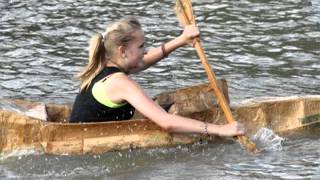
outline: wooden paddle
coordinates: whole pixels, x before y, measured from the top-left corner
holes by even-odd
[[[209,64],[203,48],[202,47],[200,40],[200,38],[195,38],[193,42],[193,44],[200,59],[203,65],[209,80],[212,88],[219,104],[224,113],[226,120],[230,123],[234,122],[235,121],[230,109],[226,101],[224,96],[219,88],[217,84],[217,81],[214,73]],[[176,0],[175,12],[176,12],[179,21],[183,27],[187,25],[195,24],[195,20],[192,9],[192,5],[190,0]],[[258,152],[258,151],[255,144],[246,136],[242,135],[243,136],[237,136],[237,139],[241,145],[251,152]]]

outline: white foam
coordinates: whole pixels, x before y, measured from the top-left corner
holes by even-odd
[[[259,148],[262,149],[273,151],[282,151],[282,145],[285,139],[281,137],[274,133],[271,129],[266,128],[262,128],[258,130],[258,131],[253,137],[252,139],[254,140]]]
[[[18,157],[18,159],[22,157],[22,156],[33,155],[38,155],[43,154],[43,152],[37,151],[36,151],[33,149],[23,149],[21,150],[15,150],[9,153],[5,154],[0,154],[0,160],[4,160],[11,157]]]

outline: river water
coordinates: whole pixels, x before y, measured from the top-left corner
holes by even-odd
[[[72,77],[86,64],[88,40],[93,34],[103,32],[107,23],[125,15],[135,15],[141,22],[146,35],[147,47],[155,47],[177,36],[181,31],[173,10],[173,1],[164,0],[158,1],[122,1],[114,0],[110,1],[58,0],[45,1],[35,0],[1,0],[0,8],[0,98],[22,98],[45,102],[66,103],[72,102],[78,90],[79,82]],[[196,18],[201,34],[204,47],[211,65],[218,77],[223,77],[228,81],[230,98],[233,103],[251,98],[270,96],[279,96],[313,94],[319,94],[320,80],[320,0],[285,0],[281,1],[269,0],[245,0],[233,1],[229,0],[211,1],[198,0],[193,3]],[[237,144],[218,145],[210,144],[158,149],[117,152],[99,155],[75,156],[24,155],[11,157],[0,161],[0,178],[13,178],[26,177],[47,179],[48,177],[59,178],[102,179],[217,179],[269,179],[273,178],[298,179],[320,178],[319,132],[315,131],[307,136],[303,135],[285,140],[282,151],[270,151],[262,155],[254,156],[239,149]],[[207,82],[206,75],[193,49],[189,47],[183,47],[173,53],[166,59],[149,69],[132,77],[152,96],[166,90]]]

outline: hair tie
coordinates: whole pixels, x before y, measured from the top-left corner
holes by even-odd
[[[104,43],[105,37],[103,33],[100,33],[102,37],[101,42],[102,47],[104,47]]]
[[[102,37],[103,40],[105,37],[103,33],[100,33]]]
[[[105,49],[104,44],[104,42],[105,38],[103,33],[101,33],[99,34],[103,37],[102,38],[100,42],[102,50],[103,49]]]

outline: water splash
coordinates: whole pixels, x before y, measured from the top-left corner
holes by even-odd
[[[46,110],[46,105],[43,103],[37,103],[33,105],[24,106],[16,104],[14,101],[7,100],[5,99],[1,99],[0,102],[0,109],[13,112],[19,114],[24,115],[42,120],[46,121],[48,117]]]
[[[282,145],[285,139],[281,137],[274,133],[271,129],[266,128],[262,128],[257,131],[257,133],[253,136],[252,140],[256,142],[256,145],[260,148],[258,149],[263,149],[269,151],[282,151]]]
[[[26,113],[26,109],[22,107],[18,106],[17,105],[17,104],[11,101],[5,99],[1,99],[0,102],[0,109],[7,110],[12,112],[21,113],[19,114],[24,114],[25,111]]]
[[[16,157],[19,161],[22,157],[30,155],[39,155],[43,154],[43,152],[37,151],[33,149],[21,149],[19,150],[15,150],[9,153],[5,154],[0,154],[0,161],[3,161],[7,159],[7,158]]]

